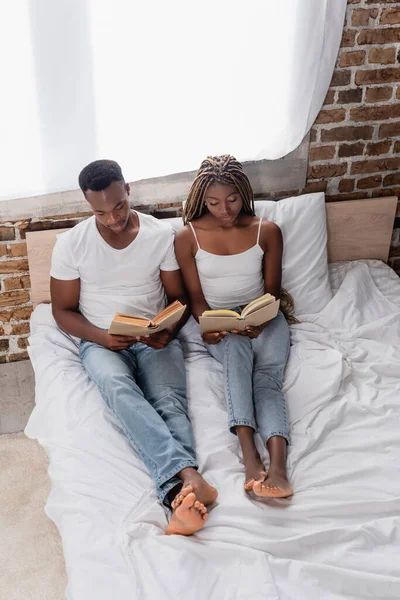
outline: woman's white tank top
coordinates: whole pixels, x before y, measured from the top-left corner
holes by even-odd
[[[211,309],[233,308],[245,305],[256,298],[264,294],[263,261],[264,252],[259,244],[262,220],[260,217],[256,244],[247,250],[238,254],[230,255],[216,255],[201,249],[195,230],[191,222],[189,222],[198,247],[195,259],[203,294],[207,303]]]

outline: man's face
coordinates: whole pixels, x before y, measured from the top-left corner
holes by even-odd
[[[99,225],[117,234],[123,232],[128,222],[130,214],[130,210],[129,195],[130,191],[129,184],[124,184],[120,182],[113,182],[106,189],[97,192],[88,189],[85,194],[86,198],[92,209]]]

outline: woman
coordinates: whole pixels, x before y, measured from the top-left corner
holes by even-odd
[[[224,155],[204,159],[192,185],[183,213],[185,226],[176,236],[176,254],[191,300],[192,312],[197,322],[204,310],[242,307],[259,296],[269,293],[280,299],[281,286],[283,241],[280,228],[275,224],[255,217],[253,191],[241,164],[233,156]],[[289,329],[283,313],[279,312],[275,319],[258,327],[248,326],[245,331],[204,333],[203,339],[211,355],[223,365],[224,379],[230,430],[237,435],[242,449],[245,468],[245,489],[261,497],[286,497],[292,495],[293,491],[286,474],[286,449],[289,438],[285,402],[281,389],[284,371],[289,352]],[[267,473],[255,445],[254,434],[257,428],[270,455],[270,465]]]

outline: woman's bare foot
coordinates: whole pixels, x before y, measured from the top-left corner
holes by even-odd
[[[217,499],[218,493],[216,489],[205,481],[205,479],[196,471],[198,470],[189,467],[182,470],[179,474],[179,476],[182,480],[183,484],[182,488],[171,504],[172,509],[176,509],[190,492],[194,493],[198,501],[207,506],[213,503]]]
[[[208,518],[207,510],[203,503],[199,502],[193,492],[189,492],[183,499],[180,504],[173,513],[166,530],[166,535],[183,535],[188,536],[196,532],[202,528]]]
[[[244,487],[245,491],[251,491],[256,481],[264,481],[267,475],[265,468],[261,460],[260,454],[256,451],[253,455],[244,457],[245,471],[245,482]]]
[[[258,481],[254,482],[252,489],[255,495],[260,497],[283,498],[293,495],[293,489],[287,479],[286,472],[281,470],[269,470],[267,477],[264,481]]]

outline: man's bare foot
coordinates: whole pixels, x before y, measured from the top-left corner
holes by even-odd
[[[267,477],[264,481],[258,481],[254,482],[252,489],[255,495],[260,497],[283,498],[293,495],[293,489],[287,479],[286,472],[284,471],[273,471],[269,470]]]
[[[205,479],[196,471],[198,470],[189,467],[182,470],[179,475],[183,482],[183,486],[171,504],[172,508],[175,509],[181,504],[183,500],[190,492],[194,493],[199,502],[207,506],[213,503],[217,499],[218,493],[216,489],[205,481]]]
[[[248,457],[247,456],[243,458],[245,466],[245,482],[244,487],[245,491],[252,491],[255,481],[264,481],[267,475],[265,468],[261,460],[260,454],[256,451],[254,454]]]
[[[189,492],[183,499],[181,503],[173,513],[166,530],[166,535],[183,535],[188,536],[203,528],[205,522],[208,518],[207,510],[203,503],[199,502],[193,492]]]

